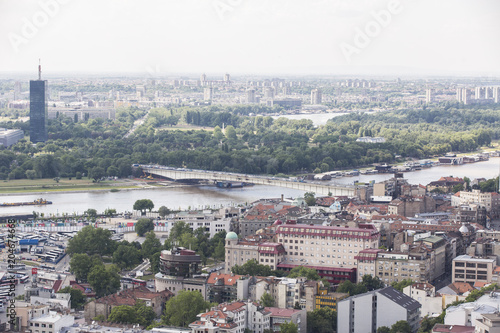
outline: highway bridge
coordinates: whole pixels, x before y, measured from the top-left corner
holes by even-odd
[[[257,185],[261,185],[276,186],[295,189],[307,192],[313,192],[317,195],[327,196],[330,192],[332,196],[349,196],[351,197],[356,195],[356,189],[354,186],[346,185],[319,184],[313,183],[294,181],[282,178],[232,173],[212,171],[177,168],[155,165],[142,165],[134,164],[133,167],[140,167],[145,172],[154,176],[159,176],[175,180],[207,180],[233,182],[242,182],[251,183]]]

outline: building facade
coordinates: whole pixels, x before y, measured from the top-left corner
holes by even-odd
[[[30,83],[30,140],[32,143],[43,142],[47,141],[48,137],[47,130],[48,110],[46,96],[47,80],[31,80]]]
[[[375,333],[379,327],[384,326],[390,327],[398,321],[402,320],[407,321],[413,332],[417,331],[419,325],[421,304],[420,303],[391,287],[388,287],[362,294],[356,295],[343,300],[338,303],[338,318],[344,320],[338,320],[337,329],[337,333],[362,333],[371,332]]]

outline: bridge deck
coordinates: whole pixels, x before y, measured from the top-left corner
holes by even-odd
[[[258,185],[263,185],[276,186],[300,190],[307,192],[313,192],[319,195],[327,195],[330,193],[334,196],[356,196],[356,187],[347,185],[342,186],[338,185],[326,185],[304,182],[295,181],[273,177],[220,172],[201,170],[182,169],[160,166],[139,165],[143,171],[150,174],[164,177],[176,180],[187,179],[198,179],[218,181],[223,181],[246,182]]]

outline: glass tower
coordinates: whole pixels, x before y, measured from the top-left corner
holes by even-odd
[[[30,140],[32,143],[43,142],[47,141],[47,124],[48,112],[46,96],[46,92],[47,80],[30,80]]]

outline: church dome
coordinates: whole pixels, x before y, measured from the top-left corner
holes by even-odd
[[[237,240],[238,238],[237,234],[234,232],[231,232],[227,233],[227,234],[225,239],[228,240]]]

